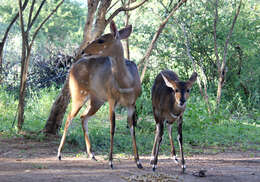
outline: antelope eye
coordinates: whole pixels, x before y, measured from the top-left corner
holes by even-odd
[[[177,89],[175,89],[175,92],[178,93],[180,91]]]
[[[190,89],[187,89],[188,94],[190,91]]]
[[[102,44],[103,42],[104,44],[104,40],[102,39],[98,39],[98,43]]]

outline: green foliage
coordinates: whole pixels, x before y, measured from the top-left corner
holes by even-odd
[[[37,131],[41,130],[44,126],[48,116],[52,104],[59,91],[54,86],[49,88],[36,91],[38,92],[32,91],[26,94],[30,96],[26,100],[27,104],[25,110],[25,118],[26,122],[24,124],[23,128],[26,130],[32,130]],[[0,90],[0,130],[5,131],[16,132],[16,123],[12,123],[16,121],[18,104],[18,98],[16,94],[5,89],[5,88],[1,87]]]
[[[211,96],[215,97],[217,87],[218,75],[217,64],[214,50],[213,29],[215,8],[213,1],[192,1],[178,10],[174,16],[168,23],[160,36],[149,60],[148,69],[145,76],[152,82],[155,75],[164,69],[171,69],[178,73],[182,79],[188,78],[192,71],[192,64],[187,54],[184,35],[180,24],[185,25],[189,42],[191,54],[196,64],[199,65],[206,75],[207,86]],[[234,101],[234,97],[239,98],[239,102],[233,102],[233,110],[238,110],[243,104],[243,107],[259,110],[259,89],[260,71],[259,52],[260,48],[259,29],[259,4],[253,0],[248,3],[243,4],[242,8],[229,43],[227,55],[227,72],[222,95],[225,99],[224,100],[230,102]],[[138,62],[143,56],[160,22],[167,14],[172,7],[174,3],[169,8],[168,1],[153,2],[155,1],[146,4],[144,8],[136,10],[139,13],[132,13],[131,18],[136,28],[130,38],[132,46],[131,49],[132,58]],[[217,24],[217,41],[220,60],[222,62],[225,42],[234,17],[235,11],[238,5],[238,1],[219,1],[218,11],[219,18]],[[201,70],[199,75],[202,80]],[[145,81],[144,86],[149,82]],[[149,36],[147,36],[147,32],[150,32]]]
[[[144,94],[138,102],[138,106],[143,112],[148,113],[152,111],[147,101],[149,97],[150,88],[156,75],[163,69],[171,69],[178,73],[182,79],[188,78],[192,71],[192,64],[187,54],[184,35],[180,23],[186,27],[191,53],[197,65],[200,65],[206,76],[207,86],[211,96],[215,97],[216,93],[218,77],[216,58],[214,52],[213,30],[214,16],[214,1],[190,1],[180,8],[169,21],[159,38],[150,57],[148,67],[143,84]],[[255,0],[251,0],[243,5],[228,46],[227,65],[227,71],[222,96],[224,100],[230,102],[234,100],[234,96],[240,99],[238,106],[237,102],[233,102],[233,111],[238,110],[242,105],[248,109],[259,109],[260,102],[259,91],[260,70],[259,53],[260,48],[259,23],[259,13],[260,9],[259,4]],[[62,53],[72,55],[82,39],[84,24],[86,17],[87,7],[77,1],[65,1],[58,11],[44,26],[36,40],[34,49],[32,53],[32,62],[39,54],[45,59],[50,59],[50,55]],[[130,56],[137,64],[141,60],[162,20],[166,17],[177,1],[153,1],[146,2],[142,7],[130,12],[130,22],[133,26],[133,32],[130,37]],[[222,60],[224,46],[238,3],[237,1],[219,1],[218,13],[219,17],[217,24],[217,37],[218,49],[220,60]],[[19,55],[21,55],[21,43],[20,30],[17,22],[11,30],[4,52],[4,63],[8,64],[7,70],[14,70],[19,74]],[[12,18],[17,12],[18,7],[17,3],[5,0],[2,0],[0,10],[0,33],[3,34]],[[37,23],[38,25],[49,12],[54,8],[56,1],[48,0],[44,6]],[[121,12],[115,19],[119,27],[123,27],[125,14]],[[11,85],[18,86],[19,79],[14,75],[6,80]],[[111,14],[114,10],[120,6],[120,2],[107,13]],[[25,14],[28,15],[29,9],[25,9]],[[35,7],[40,6],[38,0]],[[198,71],[201,78],[202,76],[201,71]]]
[[[79,3],[75,1],[65,1],[55,14],[45,23],[43,27],[40,31],[36,38],[34,45],[32,55],[32,59],[34,54],[39,54],[46,58],[54,52],[61,52],[65,54],[73,54],[73,52],[78,46],[83,36],[83,29],[86,16],[86,8]],[[21,34],[19,24],[19,18],[12,28],[9,34],[7,42],[5,46],[4,52],[4,56],[5,62],[9,62],[12,64],[19,62],[19,57],[21,54]],[[18,3],[13,1],[2,0],[0,10],[0,36],[1,40],[7,27],[15,15],[18,11]],[[39,25],[50,13],[55,7],[58,1],[47,0],[43,7],[35,24],[32,28],[32,32],[35,32],[35,30]],[[31,2],[30,0],[24,12],[25,19],[25,23],[27,23]],[[34,17],[36,11],[39,6],[40,1],[36,1],[35,8],[33,15]]]
[[[184,138],[184,146],[186,154],[197,152],[215,152],[227,149],[244,149],[242,150],[252,149],[259,150],[260,138],[260,115],[259,111],[242,115],[235,114],[230,114],[229,108],[229,104],[220,109],[218,113],[212,115],[208,115],[205,105],[201,97],[196,94],[192,94],[187,106],[184,116],[183,134]],[[51,105],[59,92],[54,86],[50,88],[41,90],[36,92],[31,91],[30,96],[27,100],[27,105],[25,109],[25,122],[23,128],[25,132],[38,132],[43,128],[47,119]],[[97,154],[108,155],[110,146],[110,126],[108,108],[106,103],[89,121],[89,133],[94,152]],[[154,140],[155,123],[150,108],[146,110],[137,108],[139,117],[136,131],[137,143],[140,155],[149,155],[151,151]],[[0,93],[0,132],[1,136],[7,136],[11,137],[17,135],[16,124],[12,126],[16,113],[18,101],[14,94],[7,92],[5,88],[1,88]],[[114,154],[128,155],[132,155],[132,140],[129,128],[127,128],[127,111],[117,109],[116,114],[116,129],[114,143]],[[84,111],[84,107],[73,121],[69,129],[68,135],[65,146],[65,153],[72,150],[81,151],[85,151],[85,143],[82,130],[80,118],[80,113]],[[170,155],[170,145],[167,130],[165,130],[160,153]],[[43,140],[45,137],[41,134],[29,135],[30,139]],[[150,103],[149,93],[143,93],[142,102]],[[175,146],[178,147],[177,136],[177,130],[174,123],[173,135],[175,142]],[[63,133],[63,126],[60,132]],[[209,101],[214,103],[214,100]]]

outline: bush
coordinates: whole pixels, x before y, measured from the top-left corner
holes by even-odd
[[[66,55],[59,52],[51,55],[48,59],[42,56],[37,54],[31,56],[31,63],[28,71],[27,86],[28,90],[37,90],[55,85],[59,87],[63,84],[66,78],[69,69],[74,60],[73,56]],[[12,63],[8,62],[3,65],[3,81],[2,86],[11,91],[15,91],[19,90],[20,84],[19,86],[20,76],[20,63]]]

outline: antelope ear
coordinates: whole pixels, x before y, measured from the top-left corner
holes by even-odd
[[[110,29],[111,33],[114,37],[115,39],[119,38],[119,33],[116,26],[114,21],[112,20],[110,24]]]
[[[194,72],[193,73],[189,79],[189,81],[193,84],[197,79],[197,74],[198,73]]]
[[[175,90],[176,86],[175,82],[171,80],[170,80],[165,76],[164,76],[162,72],[161,74],[166,85],[168,87],[173,88],[171,89]]]
[[[130,35],[132,32],[132,25],[128,25],[128,26],[124,28],[119,31],[120,39],[127,39]]]
[[[189,79],[188,82],[188,87],[190,87],[191,88],[194,83],[197,79],[197,74],[198,73],[194,72],[193,73]]]

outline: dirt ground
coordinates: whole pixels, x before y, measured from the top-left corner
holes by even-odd
[[[84,157],[70,157],[64,156],[61,162],[56,159],[57,146],[57,142],[47,141],[34,141],[27,139],[0,139],[0,182],[61,182],[65,181],[74,182],[119,182],[130,181],[147,182],[151,181],[188,182],[206,182],[210,181],[221,182],[260,182],[260,151],[243,152],[239,151],[226,152],[212,155],[195,155],[186,157],[186,161],[187,169],[185,174],[180,173],[180,169],[168,156],[159,156],[158,170],[153,173],[149,162],[149,156],[140,156],[144,169],[138,169],[134,163],[132,158],[125,158],[114,156],[114,170],[109,168],[107,159],[105,160],[106,156],[96,156],[99,161],[93,161]],[[197,172],[201,170],[206,170],[205,177],[200,177],[196,176]]]

